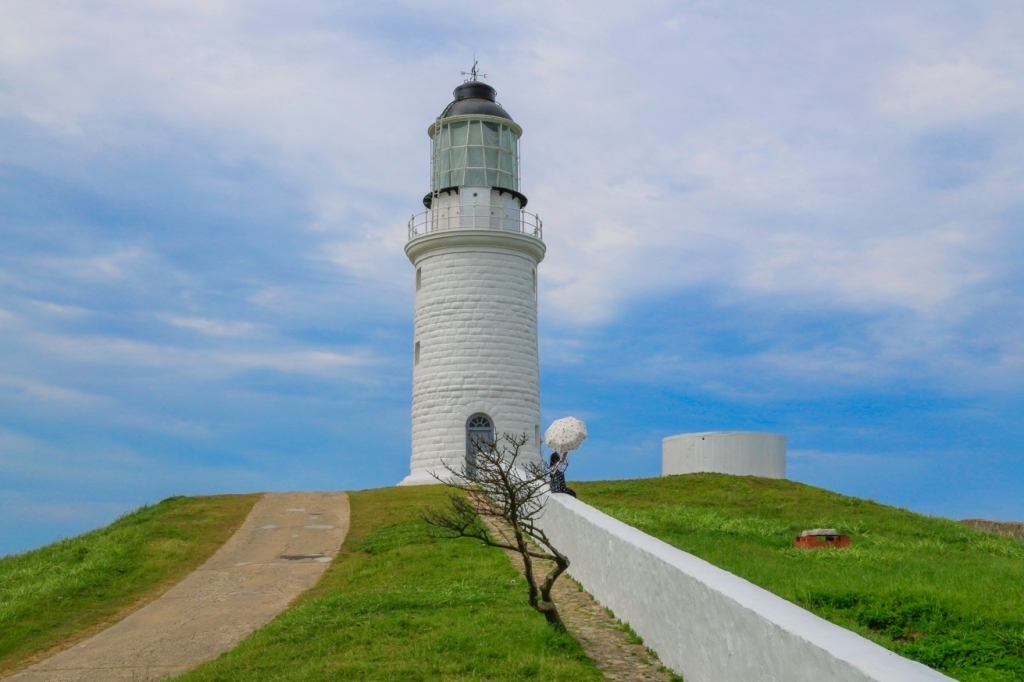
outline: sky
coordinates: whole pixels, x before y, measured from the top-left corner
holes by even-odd
[[[0,5],[0,554],[19,552],[108,523],[122,513],[172,495],[296,489],[359,489],[392,485],[409,473],[413,270],[405,256],[406,224],[430,186],[428,129],[476,58],[501,103],[521,126],[522,190],[543,221],[547,255],[538,272],[543,422],[572,414],[587,421],[590,435],[567,474],[570,481],[659,475],[664,436],[710,430],[768,430],[788,437],[788,478],[935,515],[1024,521],[1024,28],[1024,6],[1018,0],[841,2],[373,2],[234,0],[13,0]]]

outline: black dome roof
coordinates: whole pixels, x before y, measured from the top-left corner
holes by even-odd
[[[464,115],[488,115],[512,120],[511,116],[495,101],[496,90],[488,84],[478,81],[467,81],[453,90],[454,99],[441,114],[441,118]]]

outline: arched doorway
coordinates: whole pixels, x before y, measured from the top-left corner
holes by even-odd
[[[494,426],[490,417],[482,413],[478,413],[471,416],[466,422],[466,473],[472,479],[476,477],[476,450],[485,444],[494,440]]]

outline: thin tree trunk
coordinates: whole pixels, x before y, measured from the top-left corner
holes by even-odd
[[[556,559],[555,566],[547,574],[543,583],[540,587],[540,591],[541,599],[545,601],[552,601],[550,595],[555,582],[560,575],[566,570],[567,566],[563,561]]]
[[[551,595],[553,584],[569,564],[568,559],[553,546],[541,529],[536,529],[535,520],[543,511],[543,496],[547,483],[547,469],[536,461],[525,463],[525,477],[516,468],[521,449],[529,439],[525,433],[520,435],[504,433],[500,443],[494,439],[476,448],[476,468],[471,476],[464,466],[459,471],[444,463],[445,468],[452,474],[453,480],[437,479],[463,492],[465,497],[449,494],[449,511],[425,510],[423,520],[438,529],[447,537],[470,537],[489,545],[501,547],[519,554],[524,566],[524,576],[528,583],[530,605],[545,616],[548,623],[560,630],[565,627]],[[534,558],[553,561],[555,566],[539,585],[534,572]],[[490,537],[485,527],[478,525],[480,520],[497,532],[501,540]],[[527,534],[549,550],[533,547]],[[499,525],[490,526],[491,520]]]
[[[532,564],[532,559],[529,554],[527,545],[521,531],[517,528],[514,528],[514,535],[516,540],[517,548],[524,562],[524,575],[528,583],[529,589],[529,602],[532,607],[541,611],[539,604],[539,590],[533,573]]]
[[[528,582],[530,590],[530,605],[544,615],[549,624],[560,630],[564,630],[565,628],[557,608],[550,595],[551,590],[554,580],[564,569],[557,566],[548,574],[542,587],[537,586],[533,570],[533,564],[527,541],[519,528],[513,527],[519,552],[524,562],[524,574]]]

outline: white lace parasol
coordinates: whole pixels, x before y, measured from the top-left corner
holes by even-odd
[[[564,452],[577,449],[583,442],[587,436],[587,431],[585,423],[573,417],[567,417],[554,421],[545,432],[545,441],[550,448],[559,452]]]

